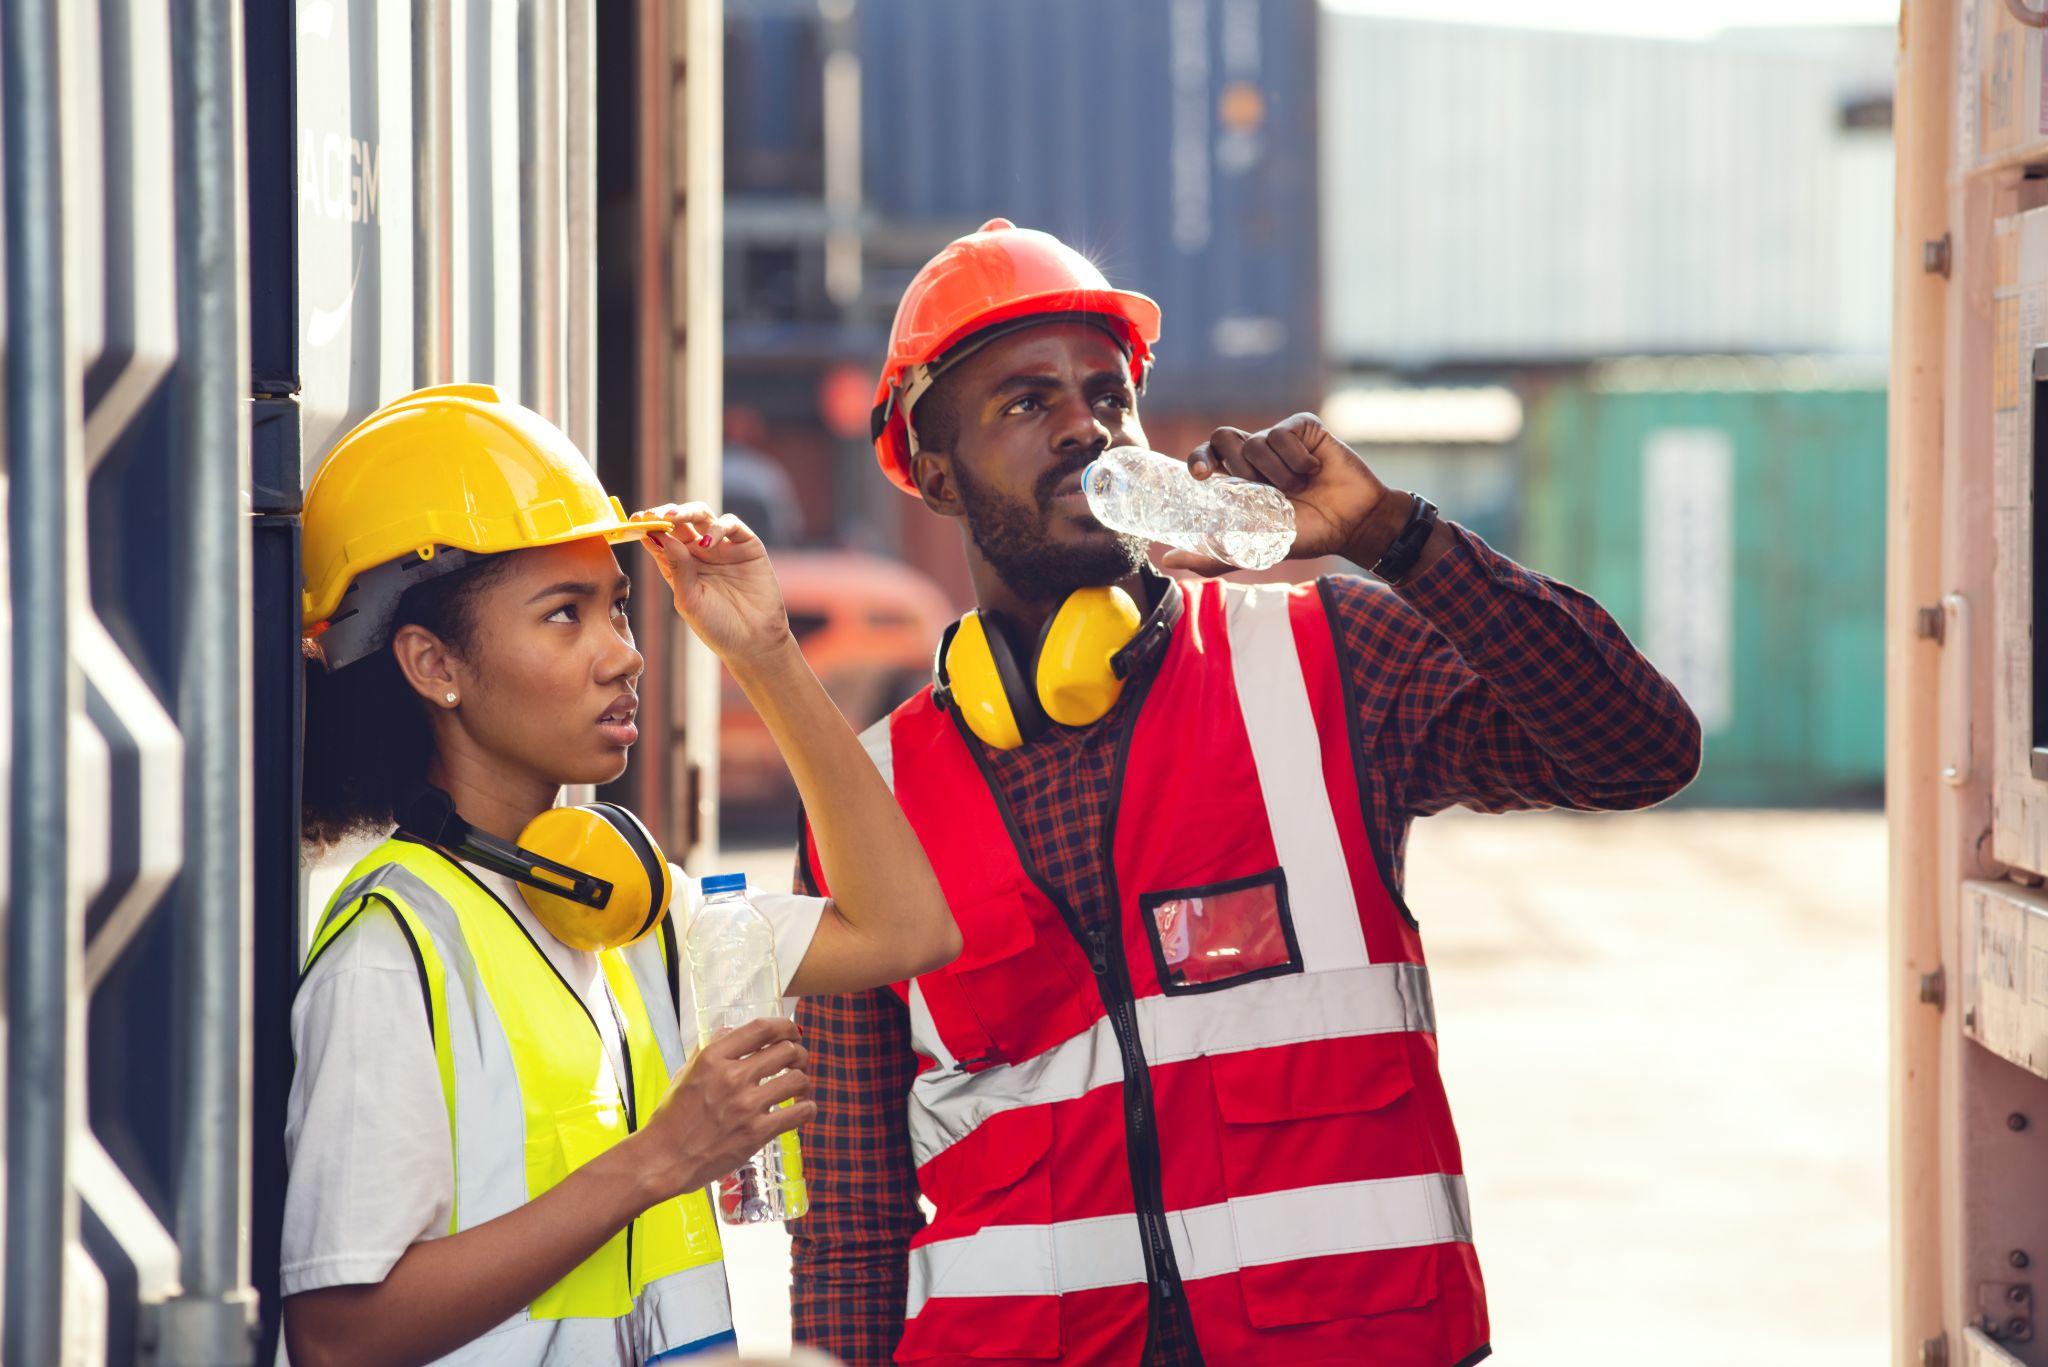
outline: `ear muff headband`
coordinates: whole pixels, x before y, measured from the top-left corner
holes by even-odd
[[[1027,652],[1020,628],[1012,621],[998,614],[978,615],[1001,689],[1001,698],[1011,714],[1022,743],[1028,743],[1043,734],[1051,723],[1031,682],[1030,663],[1033,656]]]
[[[615,889],[611,882],[465,825],[461,839],[455,843],[438,842],[463,859],[502,874],[520,885],[588,908],[603,909],[609,902]]]
[[[440,789],[428,787],[399,815],[398,830],[509,878],[515,882],[591,908],[603,908],[614,891],[610,882],[472,827],[455,813],[451,797]]]

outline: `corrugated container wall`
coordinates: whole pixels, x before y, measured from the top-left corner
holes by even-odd
[[[1164,309],[1164,338],[1148,406],[1291,406],[1321,397],[1316,191],[1315,7],[1311,0],[1037,0],[1032,4],[954,3],[949,0],[863,0],[859,7],[864,99],[864,186],[869,209],[881,222],[942,230],[932,245],[998,215],[1052,231],[1097,260],[1113,283],[1154,295]],[[893,298],[922,257],[917,251],[895,279],[874,282]]]
[[[298,242],[304,469],[309,481],[330,445],[377,405],[415,387],[414,33],[411,0],[357,0],[343,5],[302,5],[296,29]],[[449,6],[453,246],[451,375],[497,385],[503,394],[566,421],[560,338],[551,336],[567,298],[559,261],[564,227],[523,222],[523,178],[536,174],[522,119],[538,43],[551,51],[560,35],[541,35],[516,7],[466,0]],[[531,278],[552,270],[555,296],[530,299]],[[559,149],[545,165],[559,177]],[[532,353],[553,349],[546,363]]]
[[[1328,352],[1333,363],[1403,365],[1586,358],[1643,353],[1883,353],[1889,329],[1892,152],[1887,130],[1893,41],[1890,27],[1690,42],[1398,21],[1324,10],[1321,55],[1323,255]]]
[[[1883,770],[1883,640],[1886,396],[1873,379],[1815,374],[1812,363],[1700,360],[1619,363],[1547,392],[1533,406],[1526,435],[1525,539],[1530,563],[1596,597],[1691,701],[1706,731],[1702,774],[1680,801],[1713,805],[1777,805],[1868,801],[1881,790]]]

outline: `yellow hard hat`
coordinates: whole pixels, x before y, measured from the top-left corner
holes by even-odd
[[[554,424],[528,408],[503,401],[489,384],[453,384],[420,389],[382,406],[347,433],[333,449],[307,489],[303,515],[303,625],[310,630],[329,619],[358,575],[409,556],[431,561],[441,546],[488,555],[598,536],[613,543],[671,529],[666,519],[629,519],[618,499],[607,496],[589,462]]]

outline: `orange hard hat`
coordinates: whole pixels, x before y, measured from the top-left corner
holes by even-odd
[[[899,489],[917,494],[910,472],[914,439],[909,424],[911,410],[945,363],[961,358],[947,354],[963,341],[999,323],[1070,313],[1106,324],[1128,347],[1134,382],[1142,387],[1160,331],[1160,308],[1143,294],[1111,288],[1099,269],[1084,256],[1046,232],[1020,228],[1000,217],[949,245],[918,271],[902,298],[892,326],[888,354],[875,395],[870,429],[882,470]]]

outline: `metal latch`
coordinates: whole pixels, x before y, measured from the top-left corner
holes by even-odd
[[[1952,239],[1950,233],[1945,233],[1938,239],[1927,240],[1923,244],[1923,272],[1947,278],[1951,275]]]
[[[1945,968],[1939,966],[1934,969],[1920,975],[1918,999],[1923,1003],[1933,1005],[1938,1011],[1945,1010]]]

